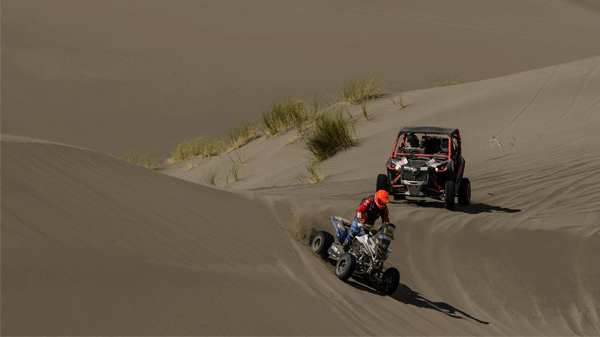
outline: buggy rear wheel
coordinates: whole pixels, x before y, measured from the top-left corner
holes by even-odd
[[[444,208],[453,211],[455,210],[455,193],[456,195],[455,187],[455,182],[450,180],[449,180],[445,182],[444,201]]]
[[[344,281],[348,279],[353,273],[356,265],[356,260],[354,256],[348,253],[344,253],[337,262],[335,268],[335,275],[340,279]]]
[[[469,205],[471,200],[471,186],[470,182],[468,178],[463,178],[460,184],[458,191],[458,203],[461,205]]]
[[[311,248],[313,251],[324,259],[328,257],[328,251],[330,247],[334,241],[334,237],[329,233],[325,231],[318,231],[311,241]]]
[[[383,273],[380,288],[381,292],[387,295],[392,295],[397,289],[399,284],[400,278],[400,274],[397,269],[392,267],[393,268],[389,268]]]

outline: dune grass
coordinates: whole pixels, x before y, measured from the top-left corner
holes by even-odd
[[[229,147],[226,152],[229,152],[245,145],[249,142],[261,136],[261,132],[258,125],[253,122],[249,120],[243,120],[243,121],[233,126],[227,135],[227,138],[229,142]]]
[[[325,178],[321,172],[320,167],[320,162],[316,160],[309,160],[305,165],[306,171],[307,169],[307,174],[302,174],[302,173],[298,175],[297,179],[300,183],[307,184],[314,184],[320,182]]]
[[[271,137],[295,127],[299,136],[291,139],[287,143],[293,143],[306,137],[306,145],[315,157],[315,162],[306,163],[308,182],[322,180],[322,174],[318,173],[316,164],[334,155],[338,152],[353,145],[354,141],[352,135],[354,131],[353,125],[355,121],[352,116],[344,117],[343,108],[334,110],[338,104],[331,105],[324,114],[320,110],[320,102],[318,98],[313,99],[312,106],[308,107],[306,101],[298,95],[272,102],[269,109],[262,113],[262,126],[246,119],[234,126],[222,139],[208,136],[200,136],[182,141],[171,153],[171,157],[167,159],[163,165],[173,164],[194,157],[208,158],[214,156],[220,156],[243,146],[254,139],[262,136]],[[377,98],[383,96],[383,77],[374,77],[372,78],[356,78],[346,82],[343,86],[341,104],[362,104],[363,117],[367,120],[371,119],[367,109],[366,100]],[[121,155],[123,159],[140,165],[152,168],[158,168],[152,155],[133,150]],[[232,158],[232,166],[228,169],[227,184],[231,178],[234,182],[240,180],[239,167],[243,162],[239,157],[237,161]],[[211,171],[206,178],[208,184],[215,184],[216,171]],[[400,96],[400,102],[393,102],[397,106],[404,107]],[[322,100],[329,105],[324,99],[317,95]]]
[[[220,139],[207,136],[200,136],[194,139],[182,141],[171,153],[171,158],[167,159],[167,164],[179,162],[189,158],[196,157],[205,158],[221,154],[227,149],[227,144],[220,140]]]
[[[215,186],[217,185],[217,181],[218,173],[216,169],[210,169],[207,174],[205,178],[205,182],[210,185]]]
[[[353,127],[353,120],[345,118],[342,108],[321,114],[316,117],[314,128],[308,133],[306,141],[306,146],[319,162],[324,160],[336,154],[336,153],[353,145],[354,141],[352,137]]]
[[[305,130],[306,122],[310,121],[312,115],[311,111],[307,110],[305,101],[301,98],[296,96],[274,102],[272,104],[268,111],[263,112],[264,133],[266,137],[272,137],[295,126],[300,134]]]
[[[229,158],[231,162],[230,166],[228,168],[227,184],[239,181],[243,178],[240,172],[240,166],[246,162],[246,160],[242,155],[238,154],[237,155],[234,159],[230,155]],[[232,181],[230,182],[229,178],[230,179],[231,177]]]
[[[361,104],[362,112],[365,119],[365,120],[369,121],[369,118],[370,116],[367,110],[367,105],[366,101],[367,100],[361,102]]]
[[[367,100],[377,98],[383,95],[383,77],[374,77],[372,78],[358,78],[345,82],[342,88],[342,102],[349,104],[357,104]]]
[[[135,150],[128,150],[123,152],[119,157],[121,159],[125,161],[151,169],[157,169],[158,165],[156,164],[156,160],[154,156],[151,152],[146,152],[133,149]]]
[[[391,98],[391,100],[395,107],[399,109],[404,109],[405,107],[405,105],[403,100],[403,96],[401,93],[398,98],[398,100],[396,100],[393,98]]]

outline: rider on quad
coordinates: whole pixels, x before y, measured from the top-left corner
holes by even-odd
[[[384,190],[378,190],[375,195],[372,195],[364,199],[358,208],[350,230],[343,244],[343,248],[346,253],[349,249],[351,244],[354,239],[354,237],[360,233],[361,229],[368,233],[369,229],[373,226],[376,220],[381,217],[384,223],[389,223],[389,212],[386,204],[389,203],[389,198],[388,193]]]

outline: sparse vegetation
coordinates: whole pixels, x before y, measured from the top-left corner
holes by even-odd
[[[211,169],[207,174],[207,175],[205,178],[205,182],[210,185],[215,186],[216,186],[218,173],[216,169]]]
[[[297,178],[298,181],[304,184],[314,184],[319,182],[325,179],[320,170],[320,162],[316,160],[311,160],[304,165],[307,171],[307,174],[300,174]]]
[[[362,101],[361,104],[362,112],[364,117],[368,122],[369,120],[369,114],[367,110],[367,108],[366,101]]]
[[[199,165],[197,164],[193,164],[189,162],[186,160],[185,159],[186,165],[183,169],[183,171],[188,171],[192,169],[197,167]]]
[[[167,161],[168,164],[182,161],[189,158],[196,157],[205,158],[221,154],[227,149],[227,145],[219,139],[205,136],[201,136],[191,140],[185,140],[180,143],[172,153],[171,157]]]
[[[334,155],[338,152],[353,145],[354,143],[352,136],[353,129],[352,120],[346,119],[343,114],[343,109],[340,109],[319,115],[315,120],[314,128],[308,135],[306,141],[306,146],[313,154],[318,161],[322,161]]]
[[[295,126],[300,134],[304,131],[305,123],[311,119],[311,113],[307,111],[305,101],[299,97],[292,97],[274,102],[273,102],[269,110],[263,113],[264,135],[268,137],[274,136],[283,131],[289,130],[293,126]]]
[[[342,90],[342,102],[350,104],[357,104],[362,102],[362,101],[381,97],[383,93],[383,78],[379,77],[374,77],[372,78],[357,78],[344,83]]]
[[[349,111],[344,112],[343,105],[335,104],[331,105],[319,95],[313,99],[312,106],[307,106],[305,100],[298,96],[294,96],[273,102],[268,110],[263,112],[262,131],[260,126],[249,120],[245,120],[233,126],[223,138],[200,136],[194,139],[182,141],[172,152],[170,157],[164,164],[169,164],[186,161],[185,171],[195,168],[198,164],[190,164],[187,159],[195,157],[205,158],[222,155],[241,147],[260,136],[271,137],[295,127],[298,135],[287,140],[286,146],[305,138],[306,146],[315,157],[305,163],[306,174],[300,174],[297,179],[301,182],[313,184],[322,181],[324,177],[320,170],[320,162],[353,145],[354,141],[352,134],[356,135],[353,125],[356,121]],[[383,96],[383,77],[359,78],[348,81],[343,85],[341,104],[361,104],[363,117],[369,121],[371,117],[367,109],[367,100]],[[120,157],[125,160],[151,168],[156,168],[153,156],[137,151],[130,151]],[[231,163],[227,167],[226,184],[241,180],[240,168],[245,161],[238,153],[237,157],[229,157]],[[212,168],[205,176],[206,184],[217,185],[218,170]],[[402,109],[404,105],[400,94],[397,102],[391,99],[395,106]],[[329,105],[325,112],[321,112],[320,99]]]
[[[151,169],[155,169],[159,166],[156,165],[154,155],[150,152],[145,152],[138,150],[129,150],[124,152],[118,157],[125,161]]]
[[[227,152],[228,152],[241,147],[245,145],[249,142],[259,137],[260,137],[261,133],[257,125],[249,120],[245,120],[240,123],[233,126],[227,136],[230,146]]]
[[[401,93],[398,98],[398,100],[396,100],[393,98],[391,98],[392,103],[393,103],[396,108],[401,109],[405,108],[405,105],[403,101],[403,96]]]
[[[228,172],[227,183],[230,183],[229,178],[233,179],[232,180],[231,182],[236,182],[242,179],[242,177],[239,170],[241,166],[246,161],[239,153],[235,158],[229,157],[231,163],[228,169]]]

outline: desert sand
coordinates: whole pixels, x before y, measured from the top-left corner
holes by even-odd
[[[461,1],[450,9],[441,1],[429,6],[403,2],[402,11],[383,11],[394,3],[382,1],[365,6],[359,2],[335,1],[322,5],[310,1],[244,3],[250,7],[265,7],[296,17],[299,7],[331,21],[364,20],[384,26],[399,19],[424,37],[436,36],[450,42],[442,56],[406,54],[416,63],[411,81],[420,82],[419,71],[448,61],[474,75],[468,83],[438,88],[402,88],[367,104],[371,120],[362,118],[360,105],[346,108],[356,119],[357,144],[322,163],[323,182],[301,185],[298,180],[309,154],[302,140],[294,142],[295,130],[270,139],[260,138],[222,157],[198,158],[152,170],[121,161],[110,150],[88,146],[96,141],[93,134],[80,134],[70,140],[53,136],[55,125],[45,124],[48,133],[5,128],[5,124],[43,114],[42,107],[54,108],[38,99],[17,98],[17,93],[30,95],[59,79],[27,77],[30,87],[17,87],[14,80],[22,69],[5,59],[6,16],[22,3],[2,1],[2,26],[1,253],[1,335],[438,335],[600,335],[600,267],[597,256],[600,251],[600,53],[600,10],[586,1],[533,3]],[[409,125],[453,126],[461,130],[466,175],[472,182],[472,204],[450,213],[440,202],[422,198],[390,203],[390,219],[398,226],[387,265],[399,268],[401,287],[391,296],[383,296],[358,278],[342,283],[327,264],[312,253],[306,243],[313,230],[331,230],[329,215],[352,217],[360,199],[374,192],[376,175],[383,172],[399,128]],[[479,36],[478,53],[511,49],[493,71],[472,62],[461,45],[471,33]],[[157,2],[137,18],[167,10],[180,14],[163,13],[165,20],[186,23],[180,15],[187,2]],[[241,160],[240,181],[232,182],[226,175],[232,160]],[[166,115],[162,127],[182,130],[181,119]],[[235,104],[237,95],[223,87],[215,90]],[[119,96],[134,104],[143,88]],[[79,112],[73,100],[64,99],[57,103]],[[510,14],[506,21],[494,21],[492,12]],[[209,172],[218,172],[216,187],[207,183]],[[213,37],[225,44],[237,31]],[[406,108],[398,109],[392,101],[402,96]],[[419,41],[430,50],[439,44],[426,39]],[[194,2],[221,15],[216,5]],[[232,117],[225,114],[215,116],[225,125]],[[182,53],[177,42],[160,41]],[[507,56],[520,52],[522,62]],[[376,54],[373,50],[363,55],[368,60]],[[140,115],[130,114],[126,118],[139,121]],[[564,30],[555,30],[558,17]],[[62,66],[51,61],[48,69]],[[74,58],[87,56],[73,51]],[[17,57],[9,47],[9,58]],[[438,29],[448,36],[433,34]]]
[[[596,1],[545,1],[541,3],[519,1],[440,0],[418,1],[374,0],[367,3],[347,0],[314,1],[242,0],[213,1],[117,0],[88,1],[70,0],[2,0],[2,133],[47,140],[79,146],[114,155],[130,149],[152,150],[163,161],[180,141],[203,134],[219,135],[244,118],[258,119],[274,100],[301,94],[310,100],[315,94],[332,103],[338,95],[344,82],[361,76],[386,76],[390,93],[429,87],[446,78],[472,82],[593,57],[600,54],[600,27]]]

